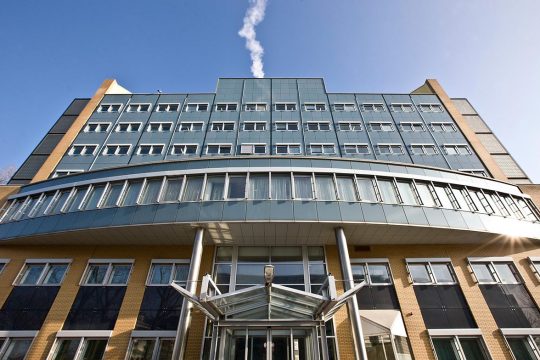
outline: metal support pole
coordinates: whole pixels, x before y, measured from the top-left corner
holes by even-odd
[[[354,337],[355,347],[355,358],[361,360],[367,360],[367,355],[364,341],[360,315],[356,296],[352,296],[347,303],[349,312],[351,319]],[[346,292],[354,286],[352,271],[346,238],[343,228],[340,227],[335,229],[336,239],[344,280],[344,284]]]
[[[321,346],[321,350],[322,354],[321,355],[322,360],[329,360],[328,343],[327,337],[326,334],[326,327],[323,321],[320,326],[319,326]]]
[[[183,360],[187,341],[187,333],[190,325],[192,304],[184,298],[182,305],[173,352],[172,359],[179,360]],[[186,290],[194,294],[196,291],[203,249],[203,244],[204,228],[198,228],[194,240],[191,260],[191,264],[187,279]]]

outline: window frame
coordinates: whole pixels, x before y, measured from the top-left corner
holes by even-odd
[[[199,148],[199,144],[197,143],[172,143],[170,147],[169,155],[174,155],[179,156],[177,155],[190,156],[195,156],[198,154]],[[185,152],[188,146],[195,146],[195,151],[193,154],[189,153],[189,154]],[[184,150],[180,153],[175,153],[174,148],[175,150],[175,146],[184,147]]]
[[[49,287],[54,286],[61,286],[71,266],[72,260],[71,258],[45,258],[41,259],[37,258],[35,259],[26,259],[25,262],[19,271],[12,284],[14,286],[45,286]],[[39,276],[35,284],[21,284],[21,281],[24,275],[27,265],[31,265],[33,264],[43,264],[44,267]],[[51,265],[67,265],[66,269],[59,283],[55,284],[44,284],[43,282]]]
[[[392,103],[390,104],[390,108],[391,112],[402,113],[412,113],[416,111],[413,103],[399,102],[395,102],[397,103]]]
[[[214,111],[219,112],[237,112],[239,108],[239,107],[237,102],[217,102],[219,103],[215,103],[214,110]],[[225,110],[222,110],[218,109],[218,106],[222,106],[225,105]],[[229,109],[230,106],[233,106],[234,104],[234,109]]]
[[[400,128],[402,132],[425,132],[426,130],[425,126],[423,125],[425,124],[420,121],[404,121],[399,123]],[[406,130],[403,125],[407,125],[411,126],[411,130]],[[419,126],[420,130],[415,128]]]
[[[267,144],[265,143],[241,143],[240,146],[240,155],[266,155],[267,153]],[[245,146],[251,146],[252,149],[251,152],[243,152],[243,147]],[[261,147],[259,146],[264,146],[264,153],[256,152],[256,147]]]
[[[337,127],[338,131],[353,132],[358,132],[363,131],[363,126],[361,121],[339,121]],[[358,129],[353,129],[352,126],[354,125],[359,125],[360,128]],[[348,129],[344,129],[343,130],[342,125],[347,125]]]
[[[210,104],[207,102],[188,102],[190,103],[185,103],[183,107],[182,112],[208,112],[210,108]],[[189,107],[194,105],[196,107],[195,110],[190,110]],[[203,110],[199,109],[206,104],[206,108]]]
[[[12,341],[23,340],[31,340],[28,348],[23,358],[26,359],[29,351],[32,347],[38,332],[33,330],[27,331],[19,331],[13,330],[15,331],[6,330],[8,331],[1,331],[0,340],[4,340],[3,344],[1,344],[0,349],[0,357],[3,358],[9,346]]]
[[[133,145],[131,144],[106,144],[103,148],[101,155],[106,156],[129,156]],[[119,151],[121,146],[128,146],[128,150],[127,150],[126,154],[118,154]],[[110,147],[116,147],[116,148],[113,154],[107,154],[107,149]]]
[[[205,155],[211,155],[209,156],[215,155],[213,156],[220,155],[233,155],[233,144],[231,143],[207,143],[205,147]],[[208,153],[209,146],[218,146],[218,152],[216,153]],[[223,153],[222,151],[222,147],[229,147],[230,149],[228,153]]]
[[[130,339],[128,348],[126,354],[126,359],[130,359],[129,357],[133,349],[135,339],[136,340],[151,340],[155,342],[154,348],[151,355],[151,360],[159,360],[158,356],[160,355],[161,345],[161,341],[166,340],[174,342],[176,337],[176,331],[156,330],[133,330]]]
[[[60,330],[56,335],[54,343],[47,357],[48,360],[54,360],[58,347],[62,340],[80,340],[76,350],[74,360],[82,360],[82,350],[86,344],[85,342],[89,340],[106,340],[107,342],[105,346],[104,354],[101,360],[105,359],[107,354],[107,350],[108,342],[112,336],[113,330]]]
[[[346,102],[342,103],[334,103],[332,106],[334,112],[355,112],[357,109],[356,104],[353,102]],[[339,106],[343,106],[343,109],[341,110],[335,108],[337,107],[341,107]],[[352,105],[352,109],[351,107]]]
[[[204,131],[204,124],[206,124],[202,121],[182,121],[178,124],[176,132],[200,132]],[[201,129],[199,130],[193,130],[193,126],[196,124],[201,124]],[[188,130],[182,130],[182,126],[189,124],[190,129]]]
[[[386,112],[386,108],[385,104],[381,102],[382,103],[362,103],[361,106],[361,111],[364,112]]]
[[[274,145],[275,151],[275,155],[302,155],[302,147],[300,143],[275,143]],[[287,153],[278,153],[277,150],[278,146],[287,146]],[[294,147],[298,147],[299,151],[297,153],[295,152],[291,152],[291,146]]]
[[[165,148],[165,144],[163,143],[142,143],[144,144],[139,144],[136,151],[136,155],[139,156],[153,156],[162,155]],[[144,146],[150,146],[150,149],[148,154],[141,154],[141,148]],[[154,153],[154,149],[161,147],[161,149],[158,153]]]
[[[348,155],[371,155],[371,151],[370,147],[368,143],[343,143],[343,154]],[[356,152],[349,152],[346,150],[348,146],[354,146],[356,150]],[[366,154],[358,151],[359,147],[365,147],[367,150]]]
[[[129,103],[126,109],[126,112],[131,113],[142,113],[151,112],[152,110],[152,103]],[[142,108],[144,106],[148,106],[148,109],[146,110],[141,110],[141,106]],[[136,105],[137,109],[136,110],[132,110],[132,107],[135,107]]]
[[[458,281],[457,276],[455,272],[454,267],[450,258],[405,258],[407,272],[410,284],[415,285],[459,285]],[[425,283],[415,282],[410,269],[410,265],[416,265],[418,264],[425,265],[427,269],[431,282]],[[432,264],[445,264],[451,269],[450,273],[453,281],[449,282],[442,282],[438,281],[432,268]]]
[[[243,110],[246,112],[263,112],[268,111],[268,103],[266,102],[245,102],[243,106]],[[252,107],[250,106],[254,106],[254,109],[250,109],[247,107]],[[264,107],[263,109],[259,109],[259,107]]]
[[[330,121],[307,121],[306,124],[305,130],[308,131],[331,131],[331,126]],[[328,127],[328,129],[321,129],[321,125],[327,125]],[[317,129],[310,129],[310,125],[316,125]]]
[[[430,143],[411,143],[409,146],[410,152],[411,150],[411,155],[418,155],[422,156],[423,155],[428,156],[432,156],[439,155],[439,151],[436,144]],[[431,148],[433,151],[433,153],[428,153],[425,148]],[[422,153],[415,152],[414,148],[415,149],[421,149]]]
[[[165,121],[166,122],[158,121],[152,121],[148,123],[147,127],[146,132],[154,133],[161,132],[171,132],[173,127],[173,122],[169,122]],[[163,125],[164,125],[166,124],[170,125],[169,129],[167,130],[163,130]],[[158,125],[158,129],[156,130],[152,130],[151,127],[152,125],[156,125],[157,124]]]
[[[370,121],[369,123],[369,127],[370,131],[375,132],[395,132],[395,128],[394,124],[390,121]],[[375,130],[373,126],[376,124],[379,124],[381,128],[380,130],[376,129]],[[386,130],[382,127],[385,126],[390,126],[390,130]]]
[[[179,264],[190,264],[192,260],[188,258],[182,259],[178,258],[176,259],[152,259],[150,265],[145,283],[145,286],[160,287],[164,287],[169,286],[175,277],[176,273],[175,266]],[[173,267],[173,271],[171,271],[170,279],[169,283],[165,284],[152,284],[151,282],[153,267],[155,264],[160,265],[169,265]]]
[[[468,144],[458,143],[446,143],[441,145],[442,149],[444,150],[444,154],[450,156],[464,156],[473,155],[473,154],[472,150]],[[456,153],[457,154],[452,154],[448,153],[448,148],[453,148]],[[465,149],[468,153],[469,154],[464,154],[460,153],[459,149]]]
[[[266,131],[266,126],[267,122],[265,121],[244,121],[242,125],[242,131],[254,132],[265,131]],[[253,125],[253,129],[246,129],[246,125],[248,124]],[[262,124],[263,125],[263,129],[257,129],[257,125],[261,125]]]
[[[124,104],[122,103],[101,103],[97,108],[97,112],[100,113],[119,113],[122,111]],[[119,106],[119,109],[116,111],[112,111],[112,108],[115,106]],[[106,110],[102,110],[106,105],[109,108]]]
[[[540,345],[536,343],[533,337],[540,337],[540,331],[536,328],[527,328],[523,329],[517,328],[501,328],[500,331],[503,336],[505,344],[513,359],[518,360],[514,354],[508,342],[508,338],[522,338],[526,339],[533,352],[536,357],[536,359],[540,359]]]
[[[234,121],[212,121],[212,123],[210,125],[210,131],[213,132],[231,132],[236,130],[236,122]],[[225,129],[225,126],[232,124],[234,128],[230,129]],[[215,124],[217,126],[221,125],[222,127],[222,129],[216,129],[214,128]]]
[[[438,359],[436,349],[433,340],[438,338],[447,339],[451,339],[453,343],[453,348],[457,351],[457,355],[460,359],[458,360],[466,360],[461,344],[460,339],[478,339],[483,353],[488,360],[492,360],[493,358],[486,344],[483,334],[479,328],[473,328],[469,329],[427,329],[430,343],[435,359]]]
[[[85,170],[81,169],[62,169],[60,170],[55,170],[55,171],[52,176],[52,178],[62,177],[85,172]],[[67,174],[58,174],[61,172],[65,172]]]
[[[523,278],[519,272],[518,268],[516,266],[512,257],[468,257],[467,260],[468,269],[476,284],[481,285],[506,284],[524,284]],[[479,281],[478,277],[475,272],[473,265],[474,263],[487,264],[491,275],[495,280],[490,282]],[[495,263],[504,264],[508,264],[511,272],[517,280],[517,282],[504,282],[498,271],[494,265]]]
[[[84,271],[79,282],[79,286],[112,286],[116,287],[121,286],[127,286],[130,280],[133,270],[135,259],[103,259],[93,258],[88,260]],[[108,267],[104,276],[102,283],[98,284],[88,284],[86,283],[89,270],[91,265],[107,265]],[[126,284],[110,284],[111,277],[114,265],[127,265],[130,264],[130,270],[126,280]]]
[[[390,264],[389,259],[387,258],[350,258],[351,265],[362,265],[364,268],[365,279],[364,280],[366,286],[394,286],[394,278]],[[390,282],[388,283],[375,283],[371,281],[371,276],[369,270],[369,265],[385,265],[388,271]]]
[[[281,112],[288,112],[297,111],[297,103],[295,102],[278,102],[274,103],[274,111]],[[285,107],[285,109],[284,110],[280,110],[276,107],[279,105],[284,105]],[[292,109],[287,109],[288,105],[294,105],[294,108]]]
[[[0,258],[0,276],[10,262],[12,260],[8,258]]]
[[[105,122],[89,121],[91,122],[87,122],[84,128],[83,132],[86,133],[99,133],[108,132],[112,124],[110,123],[112,122]],[[88,129],[90,125],[95,125],[101,130],[99,131],[91,131]],[[106,125],[106,128],[104,130],[102,129],[103,125]]]
[[[95,156],[99,148],[99,144],[73,144],[70,149],[68,153],[69,156]],[[75,147],[82,147],[82,148],[81,153],[77,154],[74,154]],[[86,153],[86,151],[88,147],[94,147],[94,150],[90,153]],[[82,152],[85,152],[84,155]]]
[[[443,133],[457,132],[457,130],[456,125],[452,122],[430,122],[430,126],[433,132],[445,132]],[[440,131],[435,129],[434,125],[437,126],[437,125],[441,126],[441,130]],[[452,128],[451,129],[451,131],[447,131],[448,127]]]
[[[309,146],[309,154],[311,155],[318,156],[331,155],[335,155],[337,154],[336,149],[336,144],[334,143],[310,143]],[[321,153],[313,153],[313,146],[320,146],[321,148]],[[328,146],[332,146],[333,151],[330,153],[325,152],[325,147],[330,147]]]
[[[392,156],[403,155],[405,154],[404,149],[402,144],[396,143],[377,143],[378,156],[379,155]],[[381,146],[387,146],[389,147],[390,153],[386,154],[381,152],[380,149]],[[399,146],[401,151],[400,153],[396,153],[394,152],[392,147],[396,147],[394,146]]]
[[[417,105],[420,111],[420,112],[429,113],[442,113],[444,112],[444,108],[442,104],[438,103],[420,103]],[[426,106],[428,109],[430,110],[426,110]],[[434,109],[439,109],[437,110]]]
[[[299,122],[297,121],[275,121],[274,124],[274,131],[278,132],[285,131],[299,131],[300,129]],[[285,128],[287,128],[283,130],[281,129],[277,129],[277,124],[285,124]],[[289,126],[292,124],[296,125],[296,129],[289,129]]]
[[[140,131],[142,127],[142,122],[134,122],[125,121],[121,122],[118,122],[115,127],[114,132],[119,133],[135,133]],[[120,130],[120,125],[125,125],[127,124],[128,125],[128,129],[126,130]],[[132,129],[134,125],[138,125],[137,130],[134,130]]]
[[[320,112],[327,111],[327,107],[326,103],[322,102],[305,102],[303,105],[303,111],[310,112]],[[308,109],[312,107],[313,105],[313,109]],[[321,106],[322,104],[322,108]]]
[[[180,103],[157,103],[155,107],[154,112],[162,113],[179,112],[180,108]],[[176,110],[170,110],[170,106],[172,105],[177,105],[177,106]],[[166,106],[167,107],[166,110],[160,110],[161,105],[162,106]]]

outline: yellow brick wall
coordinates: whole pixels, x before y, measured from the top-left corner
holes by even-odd
[[[0,246],[0,258],[12,259],[9,264],[0,275],[0,304],[4,303],[11,289],[11,285],[27,258],[73,258],[70,268],[41,330],[36,338],[27,358],[33,360],[44,359],[50,351],[57,332],[61,329],[78,290],[78,285],[88,260],[92,258],[133,258],[135,262],[117,322],[107,348],[106,359],[124,359],[131,333],[134,327],[144,291],[145,283],[151,260],[159,258],[191,258],[191,247],[187,246],[10,246]],[[433,354],[413,287],[408,282],[404,258],[410,257],[447,257],[451,258],[457,278],[477,323],[483,334],[487,346],[494,359],[511,359],[491,313],[479,289],[468,270],[466,260],[467,256],[511,256],[527,287],[538,304],[540,300],[540,283],[531,270],[527,256],[540,256],[540,250],[536,244],[502,239],[498,243],[481,246],[470,245],[372,246],[368,249],[349,246],[351,258],[388,258],[394,279],[394,283],[411,346],[416,359],[434,359]],[[352,330],[348,310],[344,308],[335,315],[335,325],[341,359],[352,359],[354,354]],[[187,342],[186,359],[197,359],[200,354],[206,318],[194,309]],[[339,280],[343,279],[336,246],[326,246],[328,269]],[[206,273],[211,273],[214,247],[205,245],[199,279]],[[343,283],[338,280],[337,287],[338,293],[343,293]]]

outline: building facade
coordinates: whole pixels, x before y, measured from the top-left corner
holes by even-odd
[[[327,93],[322,78],[221,79],[214,94],[132,94],[112,80],[106,80],[91,99],[75,99],[0,193],[0,359],[410,359],[540,359],[540,212],[540,192],[466,99],[451,99],[434,79],[408,94]]]

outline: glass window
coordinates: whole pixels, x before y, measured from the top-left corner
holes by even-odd
[[[71,189],[67,190],[63,190],[59,192],[56,196],[55,200],[51,203],[51,207],[49,211],[49,215],[59,214],[63,208],[65,204],[71,193]]]
[[[246,196],[246,175],[229,175],[228,193],[227,198],[230,199],[244,199]]]
[[[128,184],[126,189],[125,194],[121,202],[121,206],[132,206],[137,204],[137,200],[142,187],[143,181],[139,180],[135,180],[133,181],[128,181]]]
[[[183,181],[182,177],[169,177],[166,178],[161,200],[163,202],[171,202],[178,201]]]
[[[21,338],[9,338],[8,342],[2,355],[2,360],[22,360],[25,358],[33,339]]]
[[[182,197],[182,201],[199,201],[202,189],[204,178],[201,176],[188,176],[186,179],[186,183],[183,195]]]
[[[46,285],[60,285],[62,281],[67,270],[68,266],[67,264],[49,264],[45,273],[42,283]]]
[[[358,200],[354,183],[354,177],[336,176],[338,190],[339,194],[339,199],[346,201],[356,201]]]
[[[399,190],[401,198],[403,203],[407,205],[418,205],[418,201],[416,196],[412,182],[406,181],[397,181],[397,186]]]
[[[436,193],[440,202],[441,202],[442,206],[442,207],[451,209],[453,208],[452,203],[446,191],[447,187],[444,185],[435,184],[434,188]]]
[[[437,206],[431,187],[432,186],[427,183],[419,182],[416,182],[416,187],[422,201],[423,205],[433,207]]]
[[[369,178],[357,177],[357,181],[358,189],[361,201],[366,201],[377,202],[378,200],[375,190],[374,185],[373,179]]]
[[[76,359],[77,351],[79,347],[80,343],[80,339],[65,338],[67,339],[61,339],[57,340],[57,343],[55,353],[53,357],[54,360],[69,360]]]
[[[87,268],[83,283],[85,285],[126,285],[128,281],[131,270],[132,264],[130,263],[117,264],[111,263],[90,263]]]
[[[109,264],[90,264],[88,267],[85,280],[84,283],[86,285],[95,285],[102,284],[104,281],[108,268]]]
[[[475,262],[471,264],[471,265],[475,275],[479,283],[492,283],[497,282],[493,272],[490,268],[490,267],[489,263],[477,263]]]
[[[87,191],[87,187],[83,187],[85,188],[75,188],[75,192],[69,200],[65,207],[65,211],[67,212],[71,212],[79,210],[81,203],[84,198]]]
[[[428,264],[415,264],[410,263],[408,266],[411,277],[414,283],[421,284],[428,284],[433,282],[429,273],[428,266]]]
[[[104,196],[104,199],[102,203],[102,207],[112,207],[116,205],[122,192],[122,190],[124,186],[124,182],[120,182],[116,183],[110,183]]]
[[[392,283],[389,271],[388,264],[368,264],[368,271],[370,279],[370,284],[390,284]]]
[[[26,264],[19,282],[20,285],[33,285],[37,284],[40,278],[42,273],[46,266],[46,264]]]
[[[506,338],[507,341],[513,354],[515,359],[524,360],[535,360],[538,358],[535,354],[535,352],[528,339],[528,337],[510,337]]]
[[[153,354],[156,342],[155,339],[133,339],[131,344],[131,348],[130,353],[128,359],[131,360],[153,360]]]
[[[146,183],[142,192],[141,197],[140,204],[144,205],[157,203],[159,193],[163,182],[163,178],[154,178],[152,179],[147,179]]]
[[[126,284],[131,270],[131,264],[116,264],[112,266],[112,269],[109,282],[111,284],[119,285],[117,284]]]
[[[515,284],[520,283],[520,282],[516,274],[516,271],[512,264],[508,263],[498,262],[494,262],[493,265],[498,275],[501,282],[505,284]]]
[[[431,266],[433,274],[437,283],[451,283],[455,282],[455,281],[452,274],[451,265],[447,263],[430,263]]]
[[[225,176],[221,175],[214,176],[208,176],[207,179],[205,191],[203,200],[223,200],[224,196]]]
[[[313,199],[312,179],[311,175],[300,175],[294,174],[295,194],[295,199]]]
[[[448,336],[450,337],[431,338],[438,360],[459,360],[463,359],[470,360],[485,360],[489,359],[482,343],[481,338],[477,337],[457,336]]]
[[[50,204],[54,198],[54,193],[44,193],[41,198],[35,206],[35,209],[32,210],[32,216],[41,216],[45,215],[48,208]]]
[[[272,174],[271,181],[272,181],[271,185],[272,189],[272,199],[284,200],[285,199],[291,199],[291,178],[289,174]]]
[[[395,204],[399,203],[397,195],[395,189],[393,181],[389,179],[378,179],[378,182],[383,201],[383,202],[391,204]]]
[[[169,284],[171,280],[173,268],[171,264],[152,264],[151,273],[149,284],[155,285],[158,284]]]
[[[88,196],[87,197],[86,203],[84,209],[87,210],[92,210],[97,208],[105,188],[105,185],[96,185],[91,188]]]
[[[258,200],[263,200],[269,198],[269,178],[268,174],[250,174],[249,179],[250,180],[249,185],[249,199]]]
[[[460,360],[459,354],[454,342],[452,338],[433,338],[432,341],[438,359],[449,360]]]
[[[336,200],[336,195],[333,178],[332,176],[322,175],[315,175],[315,183],[317,198],[319,200]]]

